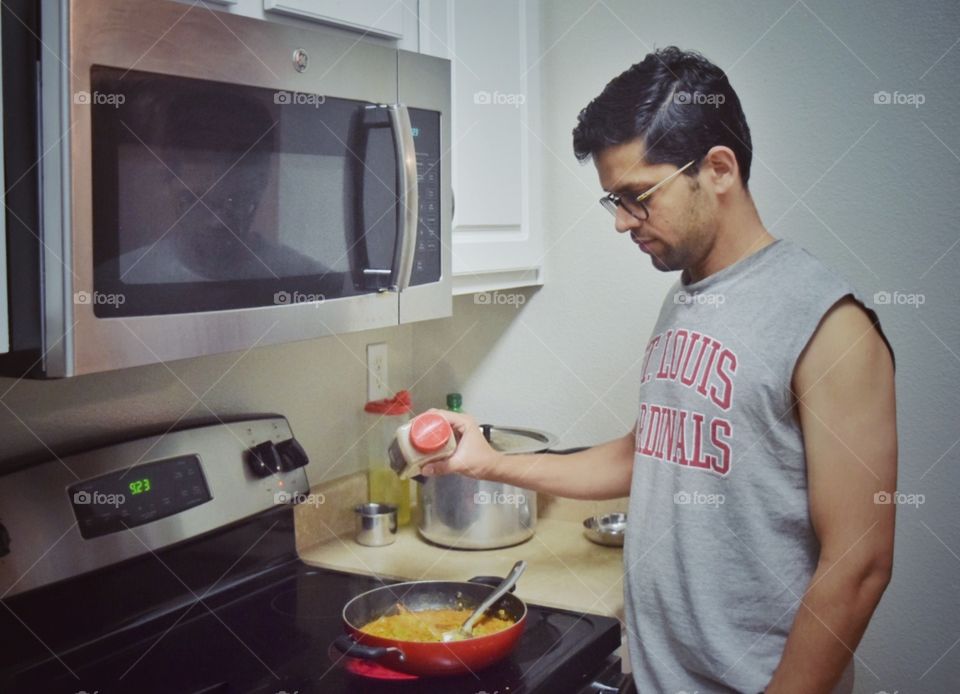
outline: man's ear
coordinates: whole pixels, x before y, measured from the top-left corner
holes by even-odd
[[[734,152],[727,146],[714,146],[707,153],[700,168],[701,174],[707,178],[708,183],[719,196],[730,192],[738,185],[740,180],[738,163]]]

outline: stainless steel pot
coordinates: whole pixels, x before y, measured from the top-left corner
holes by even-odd
[[[419,511],[418,528],[423,537],[434,543],[460,549],[488,549],[505,547],[521,543],[533,536],[537,521],[537,503],[536,492],[512,485],[469,478],[461,475],[452,474],[427,479],[419,488]],[[549,449],[556,441],[555,437],[547,433],[530,429],[485,425],[481,425],[484,435],[495,449],[511,454],[540,452]]]

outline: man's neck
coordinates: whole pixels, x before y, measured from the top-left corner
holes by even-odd
[[[776,239],[765,228],[751,200],[740,206],[738,213],[726,216],[717,231],[713,245],[701,262],[685,270],[683,279],[686,284],[697,282],[728,267],[773,243]]]

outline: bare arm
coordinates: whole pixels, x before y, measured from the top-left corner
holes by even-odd
[[[767,689],[767,694],[831,692],[848,664],[890,579],[893,553],[895,505],[875,502],[877,492],[894,492],[896,483],[897,447],[893,365],[889,352],[864,311],[850,299],[830,310],[799,362],[794,380],[807,458],[811,520],[821,546],[819,562],[796,616],[780,662]]]
[[[475,478],[502,482],[558,496],[581,499],[603,499],[623,497],[629,495],[634,454],[634,435],[632,431],[624,436],[580,452],[567,455],[548,454],[505,455],[492,449],[473,418],[466,415],[439,410],[431,410],[444,416],[450,423],[458,438],[457,449],[448,459],[427,465],[423,470],[425,476],[456,473]]]

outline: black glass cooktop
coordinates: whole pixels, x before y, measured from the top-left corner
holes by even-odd
[[[385,584],[376,578],[314,568],[300,562],[292,551],[292,519],[272,513],[245,527],[231,529],[235,537],[177,549],[60,585],[5,600],[0,622],[5,648],[0,660],[0,692],[60,693],[217,693],[418,692],[557,693],[577,691],[620,644],[620,625],[615,619],[529,605],[527,626],[517,648],[507,659],[474,675],[400,680],[373,679],[356,671],[365,663],[344,656],[330,646],[343,629],[340,616],[343,605],[360,593]],[[262,537],[254,550],[240,556],[248,538]]]

